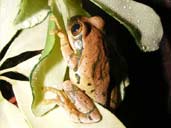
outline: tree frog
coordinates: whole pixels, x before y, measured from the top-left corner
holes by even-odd
[[[63,57],[67,64],[69,68],[69,80],[64,81],[61,85],[61,89],[60,91],[56,89],[49,87],[44,88],[47,91],[52,91],[58,95],[54,101],[59,105],[63,106],[67,111],[70,114],[71,118],[74,122],[85,123],[91,123],[100,121],[102,117],[100,113],[96,107],[93,101],[94,101],[104,106],[108,105],[107,104],[107,98],[111,98],[116,99],[116,93],[112,90],[112,96],[107,94],[110,80],[109,70],[110,70],[108,57],[107,56],[104,39],[103,32],[104,25],[104,21],[101,17],[97,16],[89,17],[78,16],[71,18],[67,28],[67,35],[58,27],[57,34],[60,39],[60,44],[61,50]],[[58,26],[57,20],[53,16],[51,19],[55,21]]]

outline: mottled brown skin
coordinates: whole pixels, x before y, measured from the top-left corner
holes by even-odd
[[[68,29],[68,34],[71,46],[75,54],[75,57],[80,59],[75,60],[78,62],[72,67],[71,68],[70,73],[70,77],[71,81],[75,84],[81,89],[85,91],[92,99],[99,103],[104,105],[106,104],[107,96],[107,91],[109,83],[109,64],[107,56],[106,56],[102,31],[103,30],[104,22],[101,18],[96,16],[96,17],[87,18],[85,17],[78,17],[73,21],[82,24],[82,39],[83,47],[80,56],[78,57],[76,48],[74,48],[74,42],[76,39],[71,35],[73,34],[69,31],[72,29],[70,29],[73,23],[70,23],[70,25]],[[78,74],[81,80],[77,81],[74,74]],[[75,68],[75,69],[73,72],[74,67]]]
[[[102,117],[98,110],[94,104],[93,100],[103,105],[106,105],[107,99],[107,92],[110,79],[109,74],[109,64],[107,56],[105,50],[102,30],[104,26],[104,22],[102,18],[96,16],[91,18],[83,17],[74,17],[70,22],[68,26],[67,32],[68,36],[59,29],[57,33],[60,39],[61,49],[63,57],[68,65],[70,72],[70,80],[64,81],[61,86],[63,90],[58,90],[47,86],[44,90],[53,92],[57,94],[57,98],[51,101],[55,102],[59,105],[63,106],[67,111],[71,117],[74,122],[87,123],[91,123],[100,121]],[[57,22],[53,17],[52,19],[57,23]]]

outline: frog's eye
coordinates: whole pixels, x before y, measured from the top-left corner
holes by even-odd
[[[74,23],[71,28],[71,32],[73,36],[75,36],[79,35],[82,30],[82,25],[79,23]]]

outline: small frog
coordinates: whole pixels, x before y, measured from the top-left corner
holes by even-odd
[[[91,123],[100,121],[102,117],[100,113],[96,107],[93,101],[94,101],[104,106],[108,105],[107,104],[107,98],[112,97],[110,98],[116,99],[116,95],[114,91],[109,91],[113,94],[109,96],[108,93],[110,78],[109,72],[110,68],[105,46],[103,30],[104,26],[104,21],[101,17],[97,16],[89,17],[91,18],[80,16],[76,16],[71,19],[68,25],[67,31],[67,35],[58,27],[57,34],[60,39],[60,44],[63,57],[67,64],[69,68],[69,75],[70,79],[63,82],[61,86],[62,89],[60,91],[56,89],[50,87],[46,87],[44,91],[50,91],[56,93],[58,97],[54,101],[59,105],[63,106],[67,110],[71,117],[74,122],[87,123]],[[53,16],[51,19],[55,21],[58,26],[59,26],[56,19]],[[112,106],[112,102],[110,105]]]

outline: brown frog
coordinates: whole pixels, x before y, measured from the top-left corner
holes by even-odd
[[[67,64],[69,68],[69,73],[70,79],[66,81],[65,80],[61,86],[62,89],[60,91],[56,89],[50,87],[46,87],[44,91],[50,91],[56,93],[57,95],[56,99],[52,101],[64,107],[70,115],[72,120],[75,122],[86,123],[91,123],[100,121],[102,117],[100,113],[96,107],[93,101],[105,106],[107,105],[107,98],[109,97],[107,94],[110,80],[109,71],[109,63],[105,48],[103,33],[104,22],[102,18],[98,16],[87,18],[88,17],[76,16],[78,17],[73,17],[70,21],[68,25],[67,31],[67,35],[61,30],[55,18],[54,17],[50,18],[55,21],[58,27],[57,35],[60,39],[61,50],[63,57]],[[115,93],[113,89],[111,98],[116,99]]]

